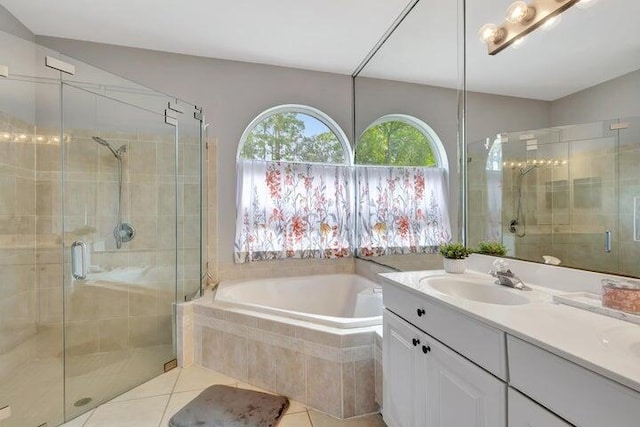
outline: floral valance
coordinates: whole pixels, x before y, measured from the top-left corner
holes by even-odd
[[[235,261],[240,263],[259,260],[291,258],[337,258],[351,255],[351,235],[352,231],[350,179],[351,172],[348,166],[317,164],[305,164],[256,160],[239,160],[238,165],[236,234],[235,241]]]
[[[442,243],[450,241],[451,235],[448,207],[447,173],[445,169],[439,168],[411,167],[375,167],[359,166],[355,167],[358,197],[358,212],[356,236],[357,240],[356,244],[360,255],[367,256],[413,253],[434,253]]]

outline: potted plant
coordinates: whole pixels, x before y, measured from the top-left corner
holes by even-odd
[[[500,242],[494,241],[485,241],[479,243],[477,248],[475,249],[475,253],[492,256],[505,256],[507,253],[507,247]]]
[[[454,243],[448,243],[441,245],[439,250],[441,255],[444,257],[444,268],[447,273],[455,273],[457,274],[464,273],[466,267],[465,264],[465,260],[470,254],[472,252],[461,243],[456,242]]]

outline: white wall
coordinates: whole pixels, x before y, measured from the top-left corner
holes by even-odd
[[[22,38],[27,40],[34,41],[35,37],[33,33],[8,11],[5,7],[0,4],[0,30]]]
[[[554,101],[551,106],[551,125],[555,126],[593,122],[609,119],[640,116],[640,69],[630,73]]]

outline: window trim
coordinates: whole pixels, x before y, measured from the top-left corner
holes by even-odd
[[[258,124],[265,119],[273,115],[281,113],[301,113],[312,117],[318,120],[325,125],[332,131],[339,141],[343,149],[345,161],[344,163],[335,163],[336,165],[353,166],[354,154],[348,139],[346,135],[338,124],[327,114],[313,107],[299,104],[284,104],[269,108],[261,113],[253,119],[245,129],[241,136],[236,153],[236,162],[242,159],[241,153],[249,135]],[[292,163],[313,163],[311,162],[302,162],[298,161]],[[323,164],[334,164],[334,163],[320,163]]]
[[[447,154],[444,145],[436,132],[425,122],[413,116],[402,114],[388,114],[377,119],[373,122],[361,133],[356,141],[354,151],[353,164],[357,166],[373,166],[396,167],[402,167],[394,165],[360,165],[355,162],[355,154],[362,136],[370,129],[380,124],[392,121],[398,121],[416,128],[427,137],[433,152],[436,163],[435,168],[442,168],[449,172],[449,163]],[[419,165],[403,166],[406,167],[425,167]]]

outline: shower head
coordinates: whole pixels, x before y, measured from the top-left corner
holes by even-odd
[[[534,169],[538,167],[538,165],[530,165],[520,169],[520,176],[523,176],[527,174],[533,170]]]
[[[121,155],[127,152],[127,146],[123,145],[116,150],[112,147],[110,143],[104,139],[97,136],[93,136],[92,139],[99,144],[104,146],[107,147],[116,158],[120,158]]]

